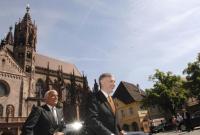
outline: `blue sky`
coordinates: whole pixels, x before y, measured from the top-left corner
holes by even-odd
[[[90,86],[92,87],[94,79],[98,77],[102,72],[111,72],[116,76],[117,84],[122,80],[136,84],[138,83],[142,89],[149,88],[153,85],[147,78],[154,73],[156,68],[165,71],[172,71],[173,73],[181,75],[188,62],[194,61],[200,49],[200,0],[111,0],[41,0],[0,0],[0,37],[3,38],[8,31],[10,25],[14,26],[15,22],[24,16],[27,3],[30,4],[32,20],[35,20],[38,27],[38,35],[37,52],[46,55],[74,63],[77,67],[87,75]]]

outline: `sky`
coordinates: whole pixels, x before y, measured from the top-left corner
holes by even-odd
[[[0,38],[2,39],[9,30],[9,26],[13,26],[18,20],[24,16],[27,4],[30,4],[30,13],[38,28],[38,33],[37,52],[41,54],[49,56],[75,64],[78,69],[87,76],[90,87],[93,88],[94,79],[98,79],[99,75],[104,72],[109,72],[115,75],[117,84],[121,81],[125,81],[135,84],[139,84],[141,89],[151,88],[153,83],[149,80],[149,76],[155,73],[155,68],[165,72],[170,71],[178,75],[182,75],[182,71],[187,67],[187,63],[195,60],[200,49],[200,0],[55,0],[0,0]]]

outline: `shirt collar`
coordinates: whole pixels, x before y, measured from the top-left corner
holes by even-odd
[[[101,88],[101,91],[107,99],[109,95],[110,96],[112,95],[110,95],[103,90]]]
[[[51,111],[53,107],[54,109],[55,107],[54,105],[54,107],[48,104],[47,105]]]

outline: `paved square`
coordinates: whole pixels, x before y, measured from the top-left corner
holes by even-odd
[[[154,134],[157,135],[200,135],[200,128],[199,128],[197,129],[196,129],[190,132],[180,132],[172,131],[170,132],[160,133]]]

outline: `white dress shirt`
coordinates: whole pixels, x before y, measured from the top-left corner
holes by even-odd
[[[50,105],[47,104],[47,105],[51,111],[56,122],[57,125],[58,123],[58,119],[56,109],[55,105],[54,107]]]

